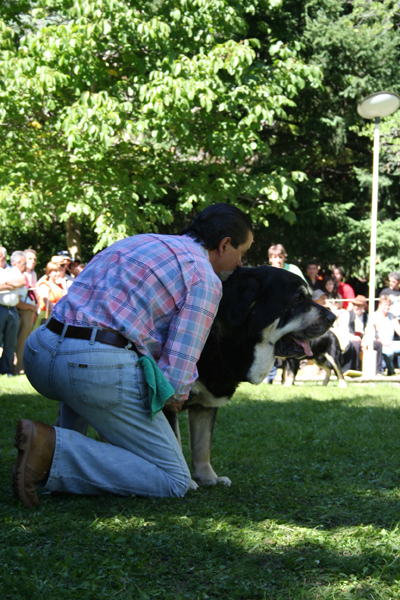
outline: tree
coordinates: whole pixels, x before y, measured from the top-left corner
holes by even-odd
[[[88,220],[94,224],[98,240],[96,250],[126,235],[170,225],[176,212],[188,214],[215,201],[230,201],[249,211],[258,222],[264,222],[268,213],[293,221],[297,182],[306,180],[306,174],[281,160],[268,159],[268,170],[262,167],[271,150],[263,133],[279,119],[284,121],[299,92],[320,86],[320,69],[299,58],[300,44],[274,40],[272,34],[264,31],[262,50],[257,38],[248,37],[247,17],[255,12],[255,5],[217,0],[189,0],[154,2],[123,0],[39,0],[21,5],[19,14],[3,6],[0,27],[0,71],[3,84],[0,90],[1,149],[0,162],[0,219],[11,226],[25,219],[34,226],[43,220]],[[267,10],[276,4],[275,0],[262,3]]]
[[[289,251],[289,257],[305,267],[307,259],[316,257],[323,265],[342,264],[348,273],[362,277],[368,274],[369,234],[372,164],[372,129],[356,114],[357,103],[368,94],[381,89],[389,89],[400,93],[398,70],[400,44],[398,3],[385,0],[378,2],[370,0],[314,0],[303,2],[284,0],[272,13],[261,1],[249,35],[257,37],[267,27],[284,43],[290,40],[301,44],[300,55],[303,61],[321,68],[324,86],[316,88],[307,87],[296,99],[296,106],[287,108],[287,118],[278,118],[274,126],[264,128],[263,137],[270,147],[272,160],[307,174],[307,179],[296,193],[296,221],[293,227],[272,215],[268,228],[261,233],[264,253],[270,243],[283,242]],[[398,123],[396,115],[386,120],[383,129],[387,128],[386,145],[392,144],[380,180],[380,235],[389,238],[397,226],[396,219],[400,216],[398,199],[399,189],[396,167],[396,134]],[[380,265],[391,263],[399,269],[400,261],[393,245],[380,244]]]

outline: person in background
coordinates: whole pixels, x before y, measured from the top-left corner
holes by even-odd
[[[57,252],[57,256],[61,256],[63,258],[66,268],[65,277],[67,281],[72,283],[69,283],[68,288],[72,284],[74,277],[73,273],[72,273],[70,268],[73,260],[70,255],[68,251],[64,250],[62,251]]]
[[[9,267],[9,266],[6,261],[7,257],[7,250],[2,246],[0,246],[0,269],[2,269],[4,270]]]
[[[67,269],[68,261],[62,256],[58,255],[54,255],[50,261],[55,264],[60,268],[59,278],[57,283],[61,285],[66,294],[73,283],[74,279],[71,275],[67,273]]]
[[[269,247],[268,251],[269,263],[273,266],[277,268],[281,268],[295,274],[299,276],[304,280],[305,279],[301,271],[297,266],[292,264],[286,263],[287,254],[285,249],[282,244],[276,244]],[[271,370],[266,379],[268,384],[272,384],[277,372],[278,366],[278,359],[275,359],[274,365]]]
[[[20,251],[15,251],[11,257],[11,268],[0,267],[0,346],[3,350],[0,360],[0,375],[4,375],[13,376],[13,367],[14,355],[17,345],[17,337],[19,321],[18,312],[16,307],[20,300],[19,295],[19,288],[26,288],[26,280],[23,274],[25,269],[26,261],[24,252]],[[0,247],[0,253],[2,257],[1,264],[6,264],[6,259],[7,253],[4,247]]]
[[[362,357],[367,345],[365,337],[366,329],[368,325],[369,319],[368,313],[366,312],[367,304],[367,300],[365,296],[361,295],[357,295],[352,301],[353,310],[349,311],[349,321],[350,339],[353,347],[351,367],[352,370],[361,371]],[[374,349],[377,353],[377,366],[376,371],[378,374],[382,374],[382,345],[380,341],[376,339],[374,341]]]
[[[337,289],[338,294],[345,300],[343,303],[343,308],[347,310],[351,310],[351,306],[349,307],[350,302],[346,301],[355,298],[355,293],[352,287],[348,284],[343,282],[344,272],[340,267],[333,267],[333,271],[332,273],[336,283]]]
[[[37,260],[37,254],[35,250],[31,249],[24,250],[26,258],[26,269],[24,274],[28,281],[29,285],[29,289],[36,293],[37,279],[37,275],[35,271],[36,264]]]
[[[400,272],[393,272],[389,274],[389,287],[384,288],[381,292],[379,296],[385,295],[389,297],[391,304],[390,311],[396,318],[400,317]]]
[[[313,301],[318,304],[322,306],[326,306],[327,296],[328,298],[327,293],[320,289],[318,289],[313,291],[312,296]]]
[[[282,268],[301,277],[304,281],[305,279],[301,271],[297,266],[292,264],[286,263],[287,254],[285,249],[282,244],[276,244],[269,247],[268,252],[268,256],[270,265],[278,268]]]
[[[306,274],[305,279],[309,285],[312,290],[313,291],[317,290],[322,289],[321,283],[318,277],[319,268],[318,264],[314,261],[309,261],[306,268]]]
[[[77,259],[76,259],[72,261],[69,266],[69,270],[71,274],[74,278],[80,273],[82,269],[80,268],[82,264],[83,264],[81,260]]]
[[[400,354],[400,341],[394,341],[394,333],[400,336],[400,325],[398,321],[390,311],[391,302],[389,297],[385,295],[381,295],[379,299],[379,303],[377,311],[374,314],[374,320],[373,324],[376,331],[376,338],[382,345],[382,353],[387,369],[387,373],[390,377],[395,374],[394,365],[394,357],[396,354]]]
[[[328,298],[328,293],[322,290],[317,290],[313,292],[313,301],[327,307],[337,316],[336,320],[330,330],[334,333],[339,343],[341,351],[341,366],[344,372],[350,369],[353,352],[350,336],[349,327],[349,311],[340,308]]]
[[[336,283],[334,277],[329,276],[324,279],[322,289],[327,295],[327,305],[330,309],[333,306],[338,309],[342,309],[342,302],[338,301],[342,299],[341,295],[337,291]]]
[[[23,353],[25,342],[33,329],[39,307],[36,291],[37,278],[34,270],[36,263],[36,250],[28,249],[24,251],[26,263],[24,274],[26,281],[26,286],[18,288],[19,298],[19,302],[17,308],[19,319],[19,323],[17,337],[17,341],[16,356],[17,360],[13,367],[12,371],[14,375],[24,374],[23,363]]]
[[[47,320],[47,319],[51,314],[53,306],[67,293],[60,282],[61,277],[61,272],[60,265],[59,265],[51,261],[46,265],[45,276],[41,278],[38,284],[37,291],[39,298],[39,307],[40,311],[37,323],[37,327],[40,325],[43,319]]]
[[[81,263],[75,267],[75,272],[74,276],[77,277],[84,269],[86,265],[82,263]]]

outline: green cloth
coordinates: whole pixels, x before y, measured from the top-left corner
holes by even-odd
[[[155,414],[164,408],[165,403],[170,397],[174,395],[175,391],[165,377],[155,361],[152,357],[143,356],[138,359],[138,363],[141,367],[143,369],[144,377],[148,386],[149,401],[151,410],[151,422],[153,419]]]

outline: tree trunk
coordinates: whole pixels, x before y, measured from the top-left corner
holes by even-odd
[[[77,259],[81,260],[82,253],[81,238],[80,225],[78,221],[72,216],[70,216],[67,221],[66,225],[67,243],[67,247],[69,252],[72,259]]]

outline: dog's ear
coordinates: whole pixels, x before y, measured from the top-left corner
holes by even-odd
[[[265,328],[271,325],[281,317],[287,308],[287,303],[284,296],[276,293],[270,293],[267,295],[264,287],[262,295],[266,302],[260,301],[254,306],[251,318],[248,325],[248,332],[250,336],[256,335],[259,330],[260,324],[261,322]]]
[[[243,281],[231,283],[228,279],[224,286],[223,298],[221,302],[224,306],[226,316],[229,323],[235,326],[238,326],[244,323],[261,288],[260,284],[255,278],[249,278]]]

